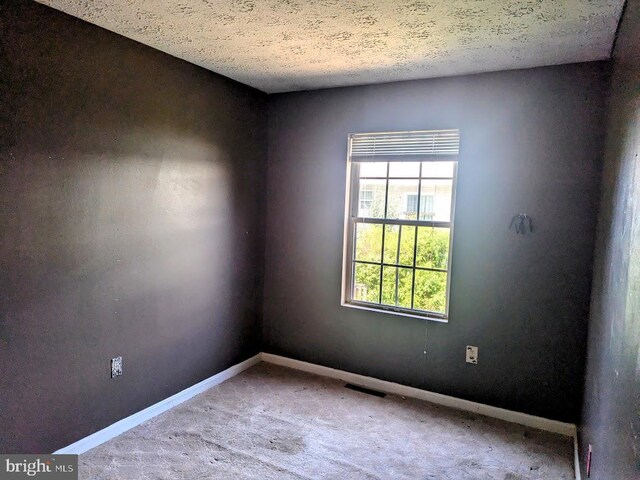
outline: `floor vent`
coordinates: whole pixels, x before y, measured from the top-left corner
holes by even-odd
[[[386,396],[386,393],[381,392],[373,390],[363,387],[351,384],[346,384],[345,387],[355,391],[382,398]]]

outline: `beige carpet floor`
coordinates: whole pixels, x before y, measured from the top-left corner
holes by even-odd
[[[381,398],[344,388],[344,382],[261,363],[226,382],[80,456],[80,479],[321,479],[367,479],[522,480],[526,479],[567,480],[574,478],[572,444],[571,439],[488,418],[391,395]]]

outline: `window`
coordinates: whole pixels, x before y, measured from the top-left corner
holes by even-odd
[[[363,210],[367,210],[371,209],[372,204],[373,200],[373,193],[375,193],[371,190],[361,190],[360,193],[360,209]]]
[[[425,219],[431,220],[435,213],[433,209],[434,207],[434,195],[420,195],[420,204],[423,210]],[[407,194],[407,206],[406,210],[408,215],[415,215],[418,210],[418,193],[412,194]]]
[[[444,321],[448,318],[451,253],[459,136],[458,130],[427,131],[361,134],[349,135],[349,187],[347,195],[344,268],[343,275],[343,304],[353,306],[428,318]]]

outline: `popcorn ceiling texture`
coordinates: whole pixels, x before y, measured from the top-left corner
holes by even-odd
[[[609,55],[624,0],[260,0],[40,0],[40,2],[175,56],[270,93],[328,87],[385,82],[606,59]]]

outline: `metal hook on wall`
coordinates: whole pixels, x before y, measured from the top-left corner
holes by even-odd
[[[509,226],[509,230],[515,226],[516,233],[524,235],[527,231],[528,227],[529,233],[533,233],[533,226],[531,217],[525,213],[519,213],[513,217]]]

